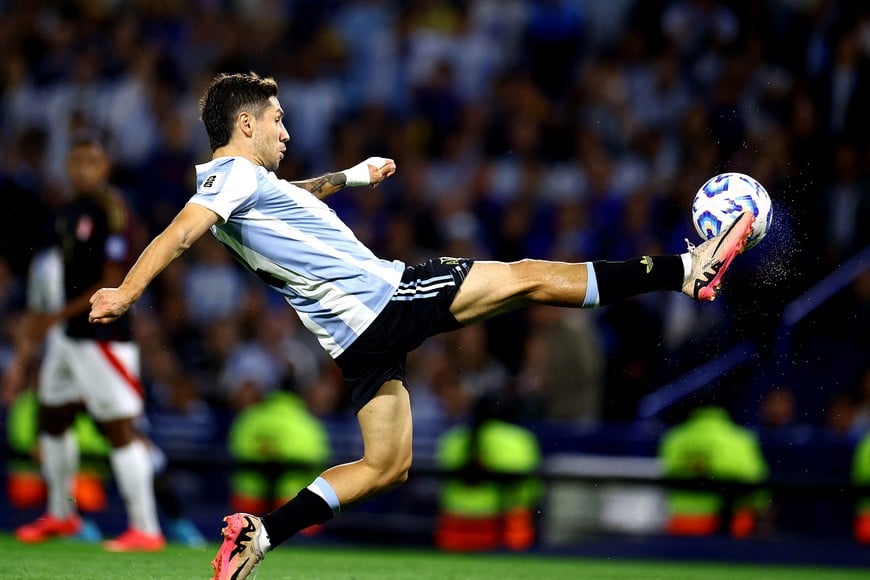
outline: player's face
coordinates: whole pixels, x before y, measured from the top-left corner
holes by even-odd
[[[109,175],[110,165],[105,153],[99,144],[86,143],[75,146],[70,152],[67,158],[67,171],[72,189],[76,192],[92,192],[103,187]]]
[[[254,146],[256,155],[264,167],[272,171],[277,169],[286,149],[286,143],[290,137],[283,123],[284,113],[276,97],[270,97],[269,104],[263,111],[260,118],[256,120],[256,130],[254,134]]]

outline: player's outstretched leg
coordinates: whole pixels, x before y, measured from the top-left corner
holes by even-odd
[[[720,235],[706,241],[697,247],[688,242],[689,253],[692,259],[691,272],[683,284],[682,291],[692,298],[703,301],[713,301],[721,284],[722,278],[735,256],[741,252],[751,232],[754,220],[753,213],[747,211],[742,213],[726,231]]]
[[[264,532],[264,527],[259,517],[245,513],[237,513],[225,517],[226,526],[222,529],[223,541],[216,556],[212,562],[214,573],[213,580],[242,580],[249,577],[263,559],[265,551],[261,548],[260,537]]]

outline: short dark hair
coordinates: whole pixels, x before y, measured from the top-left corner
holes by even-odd
[[[261,77],[253,72],[249,73],[235,74],[220,73],[214,78],[199,102],[201,117],[208,135],[212,151],[227,144],[231,136],[236,116],[247,108],[255,117],[259,117],[267,105],[269,98],[278,95],[278,85],[272,77]]]

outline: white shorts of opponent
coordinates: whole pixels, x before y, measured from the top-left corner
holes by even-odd
[[[143,410],[143,394],[140,378],[139,347],[133,342],[117,342],[70,338],[57,326],[49,331],[38,384],[38,401],[47,406],[60,406],[81,401],[95,420],[103,422],[139,416]]]

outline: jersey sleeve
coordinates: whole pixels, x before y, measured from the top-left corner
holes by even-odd
[[[220,216],[222,222],[226,222],[233,213],[249,203],[257,187],[257,177],[254,168],[246,164],[233,162],[216,166],[197,178],[197,192],[189,201],[203,206],[213,211]]]
[[[59,247],[53,247],[37,254],[31,262],[27,279],[26,295],[28,309],[37,312],[49,313],[58,311],[64,305],[63,260]]]

